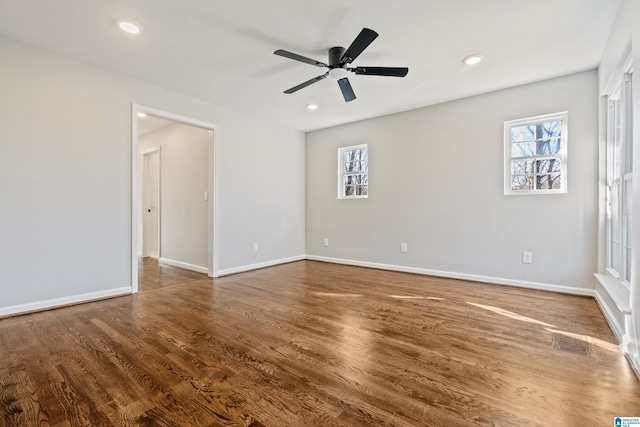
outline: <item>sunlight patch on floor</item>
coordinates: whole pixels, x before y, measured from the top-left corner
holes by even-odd
[[[353,294],[333,293],[317,292],[313,292],[311,293],[317,296],[337,297],[361,297],[364,295],[360,294]]]
[[[588,343],[609,351],[615,352],[619,352],[619,346],[597,338],[586,335],[573,333],[556,329],[556,326],[512,312],[496,307],[471,302],[467,302],[467,304],[493,312],[500,315],[520,321],[546,326],[545,330],[552,333],[558,334]]]
[[[516,313],[505,310],[497,307],[484,305],[470,302],[467,302],[467,304],[493,312],[512,319],[530,323],[537,324],[541,325],[555,328],[555,326],[544,322],[539,321],[535,319],[523,316]]]
[[[444,300],[443,298],[433,297],[416,296],[402,295],[387,295],[391,298],[398,299],[410,299],[431,300]]]

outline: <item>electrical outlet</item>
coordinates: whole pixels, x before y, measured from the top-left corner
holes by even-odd
[[[253,247],[253,251],[256,252],[258,251],[258,243],[254,243]]]
[[[329,240],[328,238],[324,238],[324,246],[327,247],[329,246]]]
[[[401,243],[401,249],[400,247],[401,252],[406,253],[407,253],[408,249],[407,251],[407,244],[405,243]]]
[[[532,262],[532,253],[530,252],[523,252],[522,255],[522,263],[527,264],[531,264]]]

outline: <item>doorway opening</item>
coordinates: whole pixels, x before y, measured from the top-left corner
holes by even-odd
[[[131,293],[138,293],[138,257],[157,258],[158,262],[217,277],[218,239],[216,216],[217,202],[217,126],[212,124],[132,103],[132,216]]]

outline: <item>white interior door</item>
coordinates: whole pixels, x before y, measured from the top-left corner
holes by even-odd
[[[144,207],[143,218],[144,224],[143,228],[144,236],[144,246],[145,250],[143,256],[149,256],[153,258],[159,258],[160,254],[160,160],[159,150],[154,150],[144,154],[144,185],[143,189]]]

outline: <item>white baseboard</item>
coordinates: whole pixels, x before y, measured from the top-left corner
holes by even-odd
[[[457,273],[403,266],[383,264],[369,262],[319,256],[311,255],[307,255],[306,259],[310,260],[364,267],[425,275],[457,279],[496,284],[556,292],[570,294],[595,297],[595,290],[533,282],[469,274]]]
[[[638,377],[640,378],[640,355],[634,357],[630,354],[626,352],[627,359],[629,362],[632,368],[635,372]]]
[[[158,262],[165,264],[176,267],[196,272],[201,273],[208,274],[208,268],[178,261],[161,257]]]
[[[610,328],[616,337],[616,338],[619,343],[623,343],[624,329],[615,318],[606,302],[597,290],[595,292],[595,298],[596,302],[604,316]]]
[[[130,286],[108,290],[65,297],[19,305],[4,307],[0,307],[0,317],[22,314],[65,306],[74,304],[83,303],[113,297],[132,294]]]
[[[237,267],[226,269],[218,270],[218,277],[254,270],[292,262],[304,260],[308,257],[304,255],[297,256],[275,260],[259,263]]]

